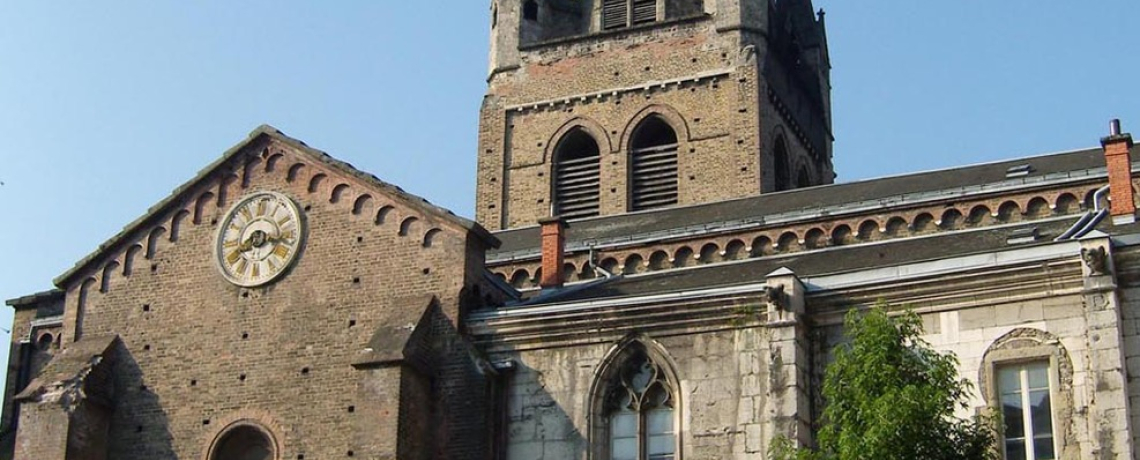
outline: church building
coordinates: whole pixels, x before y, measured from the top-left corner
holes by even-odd
[[[811,447],[822,413],[821,383],[833,351],[843,340],[843,316],[882,302],[915,310],[933,347],[958,356],[960,376],[973,384],[968,415],[995,410],[1007,420],[998,434],[1003,459],[1139,459],[1140,383],[1140,250],[1133,140],[1115,120],[1096,148],[850,183],[834,183],[829,57],[824,15],[805,0],[492,0],[488,86],[480,114],[475,221],[467,220],[268,126],[262,126],[53,281],[55,289],[6,301],[15,313],[0,432],[0,460],[323,460],[349,458],[416,460],[652,460],[763,459],[772,441],[782,436]]]

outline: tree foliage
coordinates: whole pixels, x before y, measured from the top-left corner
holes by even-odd
[[[955,410],[968,408],[967,399],[972,384],[958,377],[956,356],[937,352],[921,339],[922,325],[919,316],[911,311],[895,316],[888,315],[884,306],[880,305],[865,314],[849,312],[844,322],[849,342],[839,347],[834,360],[827,368],[823,389],[825,404],[817,451],[796,451],[786,439],[773,442],[770,458],[781,460],[987,460],[996,459],[994,419],[988,415],[965,420],[954,417]]]

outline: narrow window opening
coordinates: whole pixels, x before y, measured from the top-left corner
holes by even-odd
[[[580,128],[571,131],[558,143],[554,156],[554,213],[568,219],[591,217],[599,215],[600,189],[600,149],[593,137]]]
[[[804,168],[801,168],[798,174],[796,188],[803,188],[812,186],[812,182],[808,171],[805,166]]]
[[[678,141],[676,133],[668,123],[654,115],[642,122],[635,131],[631,143],[631,207],[634,211],[672,206],[678,204],[678,165],[677,161]]]
[[[998,369],[998,388],[1002,409],[1004,458],[1011,460],[1043,460],[1056,458],[1056,447],[1053,430],[1050,368],[1047,362],[1035,362],[1002,367]]]
[[[528,0],[523,7],[523,16],[525,20],[534,21],[538,21],[539,11],[539,6],[536,0]]]
[[[774,154],[774,169],[775,191],[780,191],[790,189],[791,185],[789,170],[789,165],[788,150],[785,140],[782,136],[777,139]]]
[[[39,339],[37,343],[37,348],[41,351],[48,351],[52,348],[54,337],[50,334],[43,334]]]

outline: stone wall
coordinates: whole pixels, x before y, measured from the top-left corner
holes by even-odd
[[[953,353],[959,361],[960,376],[971,384],[970,409],[959,413],[963,417],[986,413],[997,407],[995,371],[1004,365],[1038,362],[1049,363],[1054,427],[1060,459],[1106,458],[1132,459],[1132,443],[1124,368],[1126,349],[1121,345],[1132,341],[1135,332],[1127,319],[1135,316],[1134,307],[1117,301],[1116,283],[1110,273],[1092,273],[1087,265],[1080,263],[1077,247],[1069,260],[1016,269],[928,279],[921,284],[901,283],[868,292],[828,294],[847,298],[853,307],[870,307],[878,298],[895,307],[908,306],[922,315],[927,340],[936,350]],[[827,363],[832,359],[834,348],[844,340],[836,309],[818,320],[815,381],[822,382]],[[1082,242],[1084,248],[1105,247],[1109,241],[1096,238]],[[816,390],[816,420],[824,402]],[[824,301],[825,310],[837,304]],[[927,290],[925,285],[939,288]]]
[[[767,331],[762,328],[744,328],[739,330],[705,334],[646,338],[658,343],[673,361],[680,387],[677,395],[680,451],[685,459],[753,458],[765,449],[766,441],[762,438],[763,412],[768,396],[767,362],[768,358]],[[613,342],[566,348],[533,350],[515,353],[496,354],[497,358],[517,359],[518,369],[510,378],[507,390],[507,459],[586,459],[591,445],[599,447],[609,443],[604,438],[590,443],[591,389],[595,384],[599,364],[610,354],[615,352]]]

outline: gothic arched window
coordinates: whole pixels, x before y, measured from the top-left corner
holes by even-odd
[[[599,215],[600,189],[600,149],[594,138],[581,128],[575,128],[565,135],[558,143],[554,153],[553,184],[554,214],[569,219],[590,217]]]
[[[671,126],[658,116],[651,116],[640,123],[634,131],[631,141],[631,207],[633,211],[670,206],[678,203],[678,170],[677,159],[678,141],[676,133]]]
[[[600,395],[596,394],[595,419],[597,423],[594,433],[597,439],[597,458],[612,460],[673,460],[677,458],[677,395],[674,380],[670,378],[667,368],[659,360],[655,360],[641,342],[633,341],[626,345],[608,365],[595,388],[601,391]]]
[[[801,167],[799,172],[797,176],[796,188],[802,188],[809,187],[813,184],[809,173],[806,167]]]
[[[786,190],[791,188],[789,154],[785,139],[781,136],[776,139],[774,155],[774,176],[775,184],[774,191]]]
[[[655,22],[658,20],[658,0],[603,0],[601,23],[603,30],[608,30]]]

